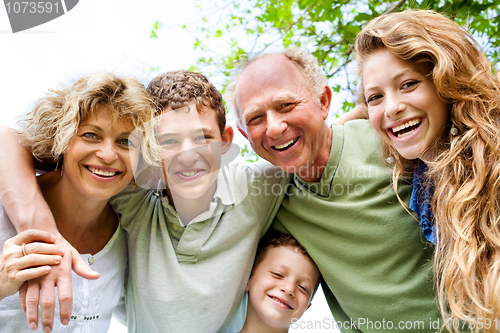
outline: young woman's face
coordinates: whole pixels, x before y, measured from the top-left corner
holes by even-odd
[[[138,142],[129,141],[129,136],[133,129],[132,125],[124,122],[112,122],[111,110],[106,106],[98,106],[96,117],[90,116],[81,123],[73,140],[64,156],[63,168],[61,172],[63,180],[67,180],[74,190],[80,195],[89,199],[102,200],[107,200],[125,188],[131,181],[133,177],[133,167],[131,161],[130,154],[139,154]],[[137,161],[137,156],[132,160]]]
[[[430,160],[434,157],[429,149],[443,133],[448,122],[447,105],[440,98],[430,75],[431,67],[428,63],[416,63],[401,59],[383,47],[371,54],[365,62],[362,73],[364,97],[368,107],[370,122],[384,141],[393,147],[406,159],[417,159]]]

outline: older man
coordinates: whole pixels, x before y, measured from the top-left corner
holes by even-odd
[[[435,300],[432,278],[432,249],[422,238],[418,223],[398,202],[397,196],[390,186],[391,170],[383,161],[378,138],[366,120],[359,120],[329,127],[324,123],[328,113],[332,94],[315,58],[301,49],[288,49],[281,53],[264,55],[247,63],[228,88],[227,99],[235,105],[239,120],[238,130],[247,138],[258,155],[286,171],[295,174],[292,186],[273,224],[275,229],[289,232],[303,244],[320,269],[325,282],[323,286],[331,310],[342,332],[435,331],[443,324]],[[399,195],[403,200],[409,198],[409,187],[401,183]]]

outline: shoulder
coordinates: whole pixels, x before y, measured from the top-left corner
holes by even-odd
[[[371,125],[369,121],[365,119],[358,119],[347,122],[343,125],[332,124],[332,128],[334,135],[333,140],[342,138],[343,144],[342,150],[344,155],[354,155],[363,158],[376,159],[381,161],[382,157],[382,140]]]
[[[151,189],[144,189],[136,185],[129,185],[121,192],[111,198],[109,202],[115,212],[122,214],[128,210],[137,210],[141,205],[159,197],[154,195],[156,191]]]
[[[332,128],[343,128],[343,131],[346,137],[349,137],[349,139],[354,138],[364,139],[368,138],[373,139],[378,139],[379,137],[375,130],[367,119],[358,119],[346,122],[344,125],[332,124]]]
[[[265,181],[269,183],[280,183],[284,181],[288,181],[290,179],[290,175],[286,173],[282,170],[263,159],[259,159],[258,161],[254,162],[233,162],[229,164],[230,168],[230,172],[235,179],[240,179],[244,176],[249,184],[261,181]]]

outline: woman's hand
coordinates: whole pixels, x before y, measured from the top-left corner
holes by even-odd
[[[59,264],[65,251],[58,246],[53,244],[56,239],[56,237],[45,231],[31,229],[20,233],[16,236],[7,240],[4,244],[2,252],[0,256],[0,300],[7,296],[14,294],[20,289],[24,282],[48,274],[51,270],[50,266]]]
[[[360,103],[362,104],[358,104],[355,108],[339,117],[336,121],[337,124],[342,125],[349,121],[359,119],[368,119],[368,112],[367,105],[364,103]]]
[[[52,268],[50,272],[46,276],[28,281],[27,287],[22,289],[19,294],[21,305],[26,314],[29,326],[33,330],[37,329],[38,325],[39,303],[40,305],[42,326],[44,330],[50,332],[53,326],[55,305],[56,301],[55,294],[55,287],[57,287],[59,302],[59,311],[61,322],[64,326],[69,323],[72,309],[72,303],[73,299],[71,282],[72,274],[72,269],[78,275],[87,279],[97,279],[100,275],[85,264],[78,251],[71,246],[59,233],[54,243],[65,250],[65,254],[60,264]]]

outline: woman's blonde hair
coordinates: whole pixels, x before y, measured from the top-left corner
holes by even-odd
[[[148,163],[156,164],[159,160],[155,141],[153,115],[154,105],[143,85],[133,78],[120,78],[110,73],[100,72],[95,74],[82,77],[71,86],[60,90],[49,90],[49,94],[38,100],[33,110],[21,119],[20,123],[23,140],[30,147],[35,158],[41,161],[51,163],[59,163],[77,133],[79,125],[89,116],[96,116],[99,106],[108,106],[112,111],[113,122],[122,121],[130,124],[141,133],[141,142],[140,146],[143,159]]]
[[[433,149],[437,149],[438,158],[429,165],[428,177],[435,186],[432,206],[438,233],[434,269],[441,312],[445,319],[475,318],[478,324],[490,322],[489,328],[484,324],[482,331],[489,332],[497,331],[495,325],[500,319],[500,81],[492,72],[491,65],[470,34],[456,23],[440,14],[430,11],[407,11],[382,16],[371,21],[359,34],[356,41],[356,58],[361,73],[365,60],[376,50],[385,48],[402,59],[417,62],[425,61],[432,64],[431,76],[441,99],[447,103],[449,111],[448,129]],[[394,162],[393,184],[396,189],[399,179],[413,171],[415,161],[407,161],[391,147],[386,147]],[[452,125],[458,129],[458,134],[454,136],[448,132]],[[470,329],[477,331],[482,327],[477,326]],[[447,328],[457,330],[452,324]]]

